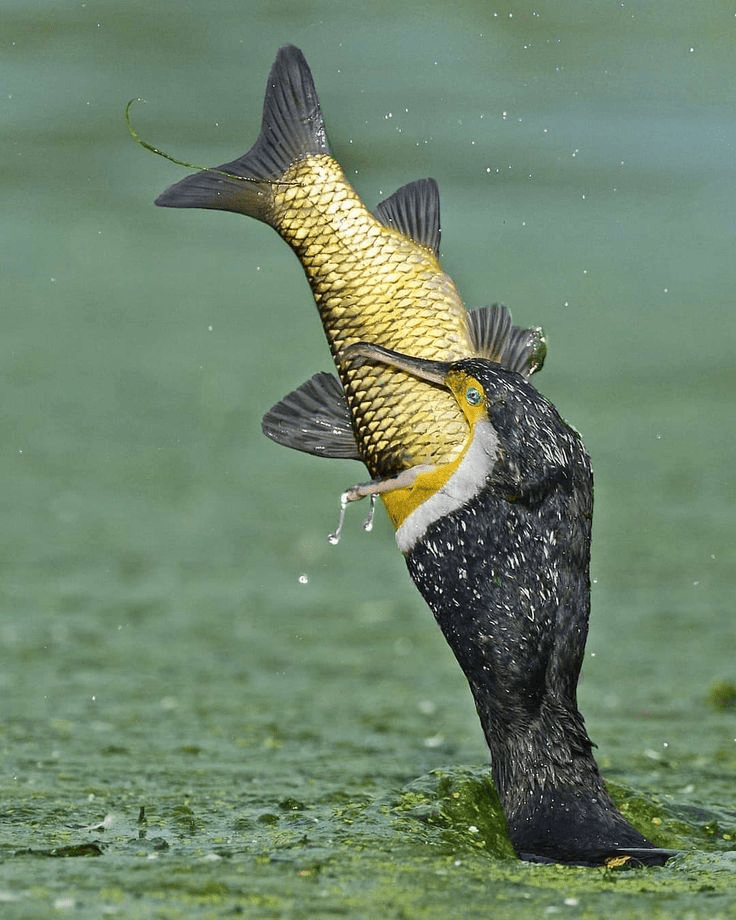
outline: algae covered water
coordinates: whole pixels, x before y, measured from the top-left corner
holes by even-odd
[[[0,904],[8,917],[439,916],[730,917],[736,908],[736,710],[734,706],[734,291],[734,11],[723,5],[519,4],[374,5],[370,14],[329,2],[301,6],[215,2],[199,10],[175,2],[166,11],[110,1],[102,4],[11,4],[4,14],[3,251],[3,537],[0,663],[3,821],[0,839]],[[469,306],[505,301],[519,324],[544,324],[551,344],[546,366],[535,382],[583,435],[596,471],[593,615],[579,699],[604,774],[626,816],[658,844],[682,850],[663,870],[618,872],[520,864],[509,852],[469,691],[426,607],[410,582],[384,517],[365,535],[359,508],[336,549],[327,543],[343,488],[362,476],[359,466],[291,454],[262,438],[259,417],[272,403],[330,361],[297,260],[268,228],[226,214],[156,210],[151,199],[181,173],[141,151],[127,137],[121,110],[134,95],[138,128],[161,146],[195,162],[218,163],[245,151],[257,133],[266,74],[279,45],[300,44],[314,70],[334,153],[369,206],[409,180],[433,174],[442,194],[443,261]]]

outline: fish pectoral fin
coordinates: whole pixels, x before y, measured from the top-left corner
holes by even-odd
[[[398,231],[432,252],[439,259],[440,233],[440,210],[438,185],[434,179],[428,178],[412,182],[400,188],[388,198],[378,204],[373,215],[385,226]]]
[[[424,464],[407,469],[392,477],[354,485],[342,494],[340,500],[340,512],[337,528],[328,538],[330,543],[335,545],[339,542],[344,522],[348,504],[366,497],[370,497],[370,509],[368,518],[363,523],[363,529],[369,532],[372,528],[376,498],[380,494],[400,489],[410,489],[420,475],[436,468],[433,464]]]
[[[542,368],[546,355],[546,338],[544,332],[540,327],[524,329],[512,324],[509,310],[504,305],[494,304],[470,311],[468,315],[468,331],[477,356],[485,358],[527,378]]]
[[[333,374],[323,372],[315,375],[272,407],[263,417],[262,428],[264,434],[279,444],[317,456],[333,458],[361,460],[352,425],[350,412],[340,382]]]

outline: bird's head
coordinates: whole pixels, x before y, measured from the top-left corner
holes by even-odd
[[[579,435],[562,420],[557,411],[523,376],[484,358],[467,358],[451,363],[411,357],[370,343],[357,343],[346,350],[346,358],[361,358],[389,365],[451,392],[468,422],[470,430],[469,445],[481,432],[494,455],[489,466],[489,479],[498,491],[512,501],[528,499],[533,502],[556,485],[571,487],[575,478],[582,474],[582,482],[590,478],[589,462]]]

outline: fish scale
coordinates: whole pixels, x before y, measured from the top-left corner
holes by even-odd
[[[426,359],[458,359],[474,351],[467,330],[467,314],[453,283],[442,271],[432,253],[379,221],[364,207],[339,165],[328,155],[306,156],[285,172],[279,185],[275,186],[268,221],[298,255],[309,281],[352,414],[357,443],[372,477],[386,477],[422,463],[443,463],[455,458],[468,436],[468,426],[454,399],[445,391],[425,384],[402,372],[365,365],[356,368],[342,359],[346,348],[359,341],[369,341],[406,350]]]

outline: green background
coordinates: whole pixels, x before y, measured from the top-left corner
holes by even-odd
[[[736,911],[734,527],[736,212],[736,4],[729,2],[347,3],[325,2],[9,2],[3,4],[0,106],[2,368],[0,692],[0,909],[4,917],[529,917],[731,917]],[[354,508],[339,547],[328,545],[341,491],[362,476],[359,466],[290,453],[261,437],[260,416],[279,397],[331,361],[298,261],[267,227],[231,214],[156,210],[152,199],[184,171],[139,149],[126,134],[123,104],[141,96],[132,114],[142,135],[185,160],[214,165],[245,152],[257,135],[266,75],[280,44],[302,46],[314,71],[334,152],[369,207],[407,181],[432,174],[442,194],[443,262],[469,306],[504,301],[518,323],[545,326],[551,350],[537,385],[583,434],[596,472],[592,624],[580,691],[581,708],[618,801],[642,831],[683,854],[661,870],[623,873],[521,864],[508,856],[488,778],[487,755],[466,684],[407,574],[383,511],[370,535]]]

